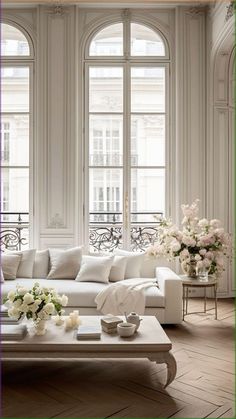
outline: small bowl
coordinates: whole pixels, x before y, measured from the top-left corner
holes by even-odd
[[[132,336],[135,332],[136,328],[136,325],[131,323],[126,322],[122,322],[117,325],[117,330],[118,334],[122,337],[128,337]]]

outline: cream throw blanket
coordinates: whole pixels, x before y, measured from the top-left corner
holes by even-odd
[[[144,314],[145,308],[145,297],[144,290],[150,287],[157,286],[156,278],[133,278],[131,279],[122,280],[108,286],[103,290],[99,292],[95,299],[95,303],[97,304],[97,310],[105,314],[111,313],[114,315],[120,315],[125,313],[123,312],[128,312],[134,311],[140,315]]]

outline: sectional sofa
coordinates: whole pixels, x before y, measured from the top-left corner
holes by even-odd
[[[55,288],[59,293],[68,295],[68,303],[66,313],[78,308],[80,314],[89,315],[102,314],[97,311],[95,300],[98,293],[107,287],[113,282],[120,280],[124,281],[130,277],[135,278],[156,278],[156,285],[150,287],[145,290],[145,315],[155,315],[162,324],[170,323],[175,324],[182,322],[182,280],[168,266],[168,262],[141,255],[123,251],[118,251],[114,257],[82,255],[81,247],[65,250],[53,249],[38,251],[34,249],[2,255],[1,263],[5,279],[1,286],[1,292],[2,298],[18,284],[31,288],[35,282],[39,282],[42,286]],[[9,272],[15,262],[15,279],[10,279],[13,274]]]

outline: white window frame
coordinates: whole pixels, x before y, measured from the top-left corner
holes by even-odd
[[[29,166],[0,166],[1,169],[8,168],[20,168],[29,169],[29,246],[33,239],[33,203],[34,205],[33,196],[33,164],[34,142],[34,136],[33,119],[34,115],[33,111],[34,109],[34,76],[35,54],[33,42],[31,37],[27,30],[20,25],[16,22],[10,19],[3,19],[2,23],[14,27],[21,32],[25,37],[28,43],[29,47],[29,55],[21,55],[17,56],[5,55],[1,56],[1,62],[2,68],[27,67],[29,68],[29,112],[1,112],[2,115],[21,114],[29,115]]]
[[[169,47],[166,39],[159,30],[157,26],[146,23],[142,20],[134,19],[123,21],[118,18],[110,22],[105,22],[97,27],[90,35],[85,44],[83,62],[83,73],[84,99],[83,103],[84,115],[83,143],[84,157],[83,169],[84,177],[83,210],[84,228],[84,239],[85,247],[89,248],[89,167],[89,128],[89,67],[104,67],[108,66],[113,67],[123,67],[123,86],[130,84],[129,70],[133,67],[165,67],[165,112],[161,113],[157,112],[143,112],[143,114],[165,114],[165,175],[165,215],[169,215],[171,198],[169,182],[170,176],[169,172],[170,168],[170,161],[169,153],[170,145],[170,68],[171,64]],[[128,249],[130,248],[130,243],[131,219],[125,215],[130,214],[131,202],[131,178],[130,180],[131,171],[130,150],[131,142],[125,139],[130,138],[131,122],[130,100],[128,96],[123,95],[123,110],[120,114],[123,114],[124,118],[123,123],[124,127],[123,144],[123,166],[119,166],[123,171],[123,200],[122,247]],[[165,47],[165,56],[130,56],[130,23],[135,23],[146,26],[158,34],[161,38]],[[92,40],[102,29],[117,23],[123,23],[124,49],[124,56],[89,56],[89,48]],[[143,166],[146,169],[159,168],[159,166]],[[106,166],[106,168],[117,168],[117,166]],[[137,169],[142,169],[142,166],[138,166]],[[125,115],[129,115],[126,120]],[[97,166],[97,168],[102,168],[102,166]],[[117,111],[115,114],[120,115]]]

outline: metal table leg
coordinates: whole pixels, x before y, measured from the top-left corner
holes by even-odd
[[[217,321],[217,284],[214,285],[214,290],[215,304],[215,318]]]

